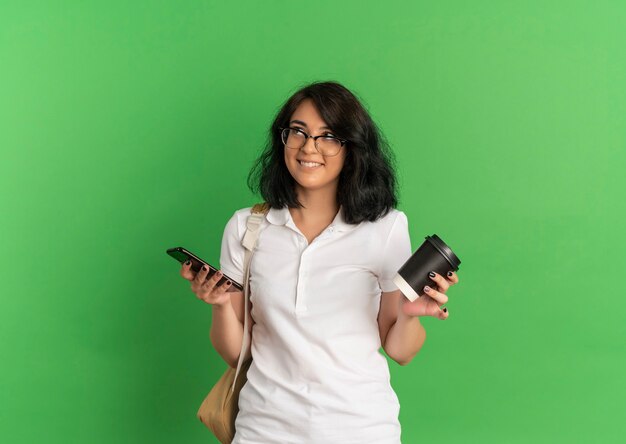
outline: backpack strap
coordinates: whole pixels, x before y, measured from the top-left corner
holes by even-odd
[[[259,229],[263,220],[268,212],[270,208],[267,203],[255,204],[247,220],[247,229],[242,240],[242,244],[244,247],[244,280],[243,284],[244,288],[244,320],[242,345],[236,371],[231,390],[234,390],[238,375],[244,362],[244,357],[246,354],[251,341],[250,335],[248,330],[249,318],[248,308],[249,300],[249,290],[250,262],[260,233]]]

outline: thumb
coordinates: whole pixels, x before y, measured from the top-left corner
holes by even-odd
[[[401,308],[404,313],[405,314],[411,316],[418,316],[423,315],[422,311],[417,305],[413,303],[408,302],[403,304]]]

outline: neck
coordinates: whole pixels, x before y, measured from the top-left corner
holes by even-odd
[[[328,189],[310,190],[300,189],[296,189],[299,202],[304,206],[300,208],[291,208],[289,209],[293,217],[302,221],[321,222],[326,222],[330,223],[334,218],[339,210],[339,206],[336,195],[336,187],[331,187]]]

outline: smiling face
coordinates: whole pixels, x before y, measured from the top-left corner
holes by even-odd
[[[313,138],[309,138],[300,150],[284,147],[284,157],[287,168],[296,182],[296,191],[298,195],[303,191],[324,190],[336,192],[340,173],[344,164],[346,153],[346,146],[342,147],[336,156],[322,156],[315,147]],[[312,136],[327,134],[336,136],[319,114],[312,99],[305,99],[300,104],[291,117],[288,126],[292,128],[297,128]]]

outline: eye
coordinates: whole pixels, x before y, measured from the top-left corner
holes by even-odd
[[[305,133],[302,129],[295,127],[291,127],[289,128],[293,135],[304,136],[305,134]]]

